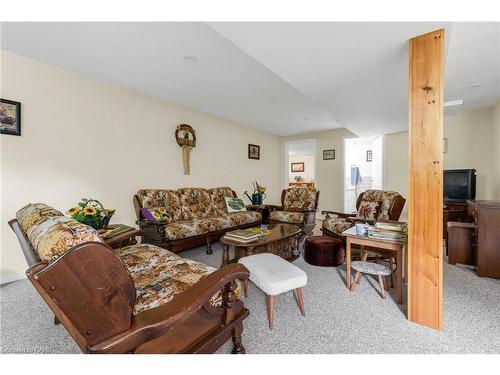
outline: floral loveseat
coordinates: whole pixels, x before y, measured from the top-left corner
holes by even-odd
[[[273,206],[274,210],[270,214],[270,218],[271,222],[296,224],[302,227],[310,227],[311,231],[314,226],[319,197],[319,192],[314,188],[291,187],[283,190],[281,197],[281,206]]]
[[[244,353],[241,343],[242,321],[248,314],[239,298],[239,287],[235,280],[248,278],[248,272],[243,266],[234,264],[218,270],[195,261],[183,258],[165,249],[149,244],[133,245],[114,250],[104,244],[95,229],[64,216],[61,212],[41,203],[24,206],[9,223],[17,236],[26,259],[30,267],[26,274],[46,303],[83,351],[87,353],[154,353],[213,352],[232,336],[234,343],[233,353]]]
[[[137,223],[144,233],[143,242],[160,246],[175,252],[184,249],[206,243],[208,255],[212,253],[211,244],[229,230],[260,225],[262,215],[258,212],[252,211],[229,213],[226,208],[225,197],[235,198],[237,194],[228,187],[208,188],[182,188],[177,190],[147,189],[139,190],[133,199],[137,217]],[[159,210],[164,217],[163,221],[147,220],[142,209]]]
[[[352,214],[326,210],[321,212],[325,217],[322,224],[322,230],[325,234],[343,239],[342,232],[353,226],[356,221],[361,222],[373,223],[379,220],[398,220],[402,211],[406,200],[398,193],[393,191],[373,190],[367,190],[358,196],[356,204],[357,212]]]

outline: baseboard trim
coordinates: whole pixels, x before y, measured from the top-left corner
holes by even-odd
[[[1,276],[0,285],[2,285],[6,284],[26,278],[26,274],[23,272],[19,272],[15,273],[9,273],[9,274],[5,276],[3,275]]]

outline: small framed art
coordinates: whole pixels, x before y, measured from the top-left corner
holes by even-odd
[[[366,153],[366,161],[368,162],[372,162],[373,160],[373,154],[372,150],[367,150]]]
[[[327,150],[323,150],[323,160],[334,160],[335,158],[335,149],[331,149]]]
[[[305,163],[303,162],[299,162],[295,163],[291,163],[291,172],[294,173],[304,172],[304,167]]]
[[[15,135],[20,136],[21,134],[21,104],[22,103],[0,98],[0,133],[3,134]]]
[[[260,145],[248,144],[248,158],[251,159],[260,160]]]

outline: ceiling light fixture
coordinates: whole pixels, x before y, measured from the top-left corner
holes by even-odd
[[[444,103],[444,107],[450,107],[463,105],[463,99],[458,99],[460,100],[456,100],[448,101]]]
[[[187,62],[192,63],[197,63],[198,61],[198,57],[197,57],[193,55],[188,55],[184,56],[184,58]]]

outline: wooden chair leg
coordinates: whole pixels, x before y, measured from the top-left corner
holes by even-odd
[[[211,241],[211,237],[209,236],[207,236],[206,245],[206,249],[207,247],[206,253],[207,255],[211,255],[213,253],[211,245],[212,245]]]
[[[391,271],[390,278],[390,282],[391,288],[394,288],[394,270],[392,266],[394,260],[394,263],[396,263],[393,257],[390,257],[389,260],[389,267]],[[397,265],[396,266],[397,268]]]
[[[248,295],[248,279],[244,279],[243,282],[244,292],[244,296],[247,297]]]
[[[236,325],[232,333],[233,348],[231,353],[234,354],[246,354],[246,351],[242,344],[242,339],[241,341],[243,327],[241,323],[237,325]]]
[[[300,310],[303,316],[305,316],[304,299],[303,301],[302,289],[300,288],[295,289],[297,296],[297,302]]]
[[[58,318],[54,315],[54,325],[56,325],[60,324],[60,322]]]
[[[380,275],[378,275],[378,279],[380,287],[380,291],[382,296],[382,298],[386,298],[386,295],[385,290],[383,277]]]
[[[274,296],[266,295],[267,300],[268,320],[269,324],[269,328],[272,329],[273,328],[274,312]]]

